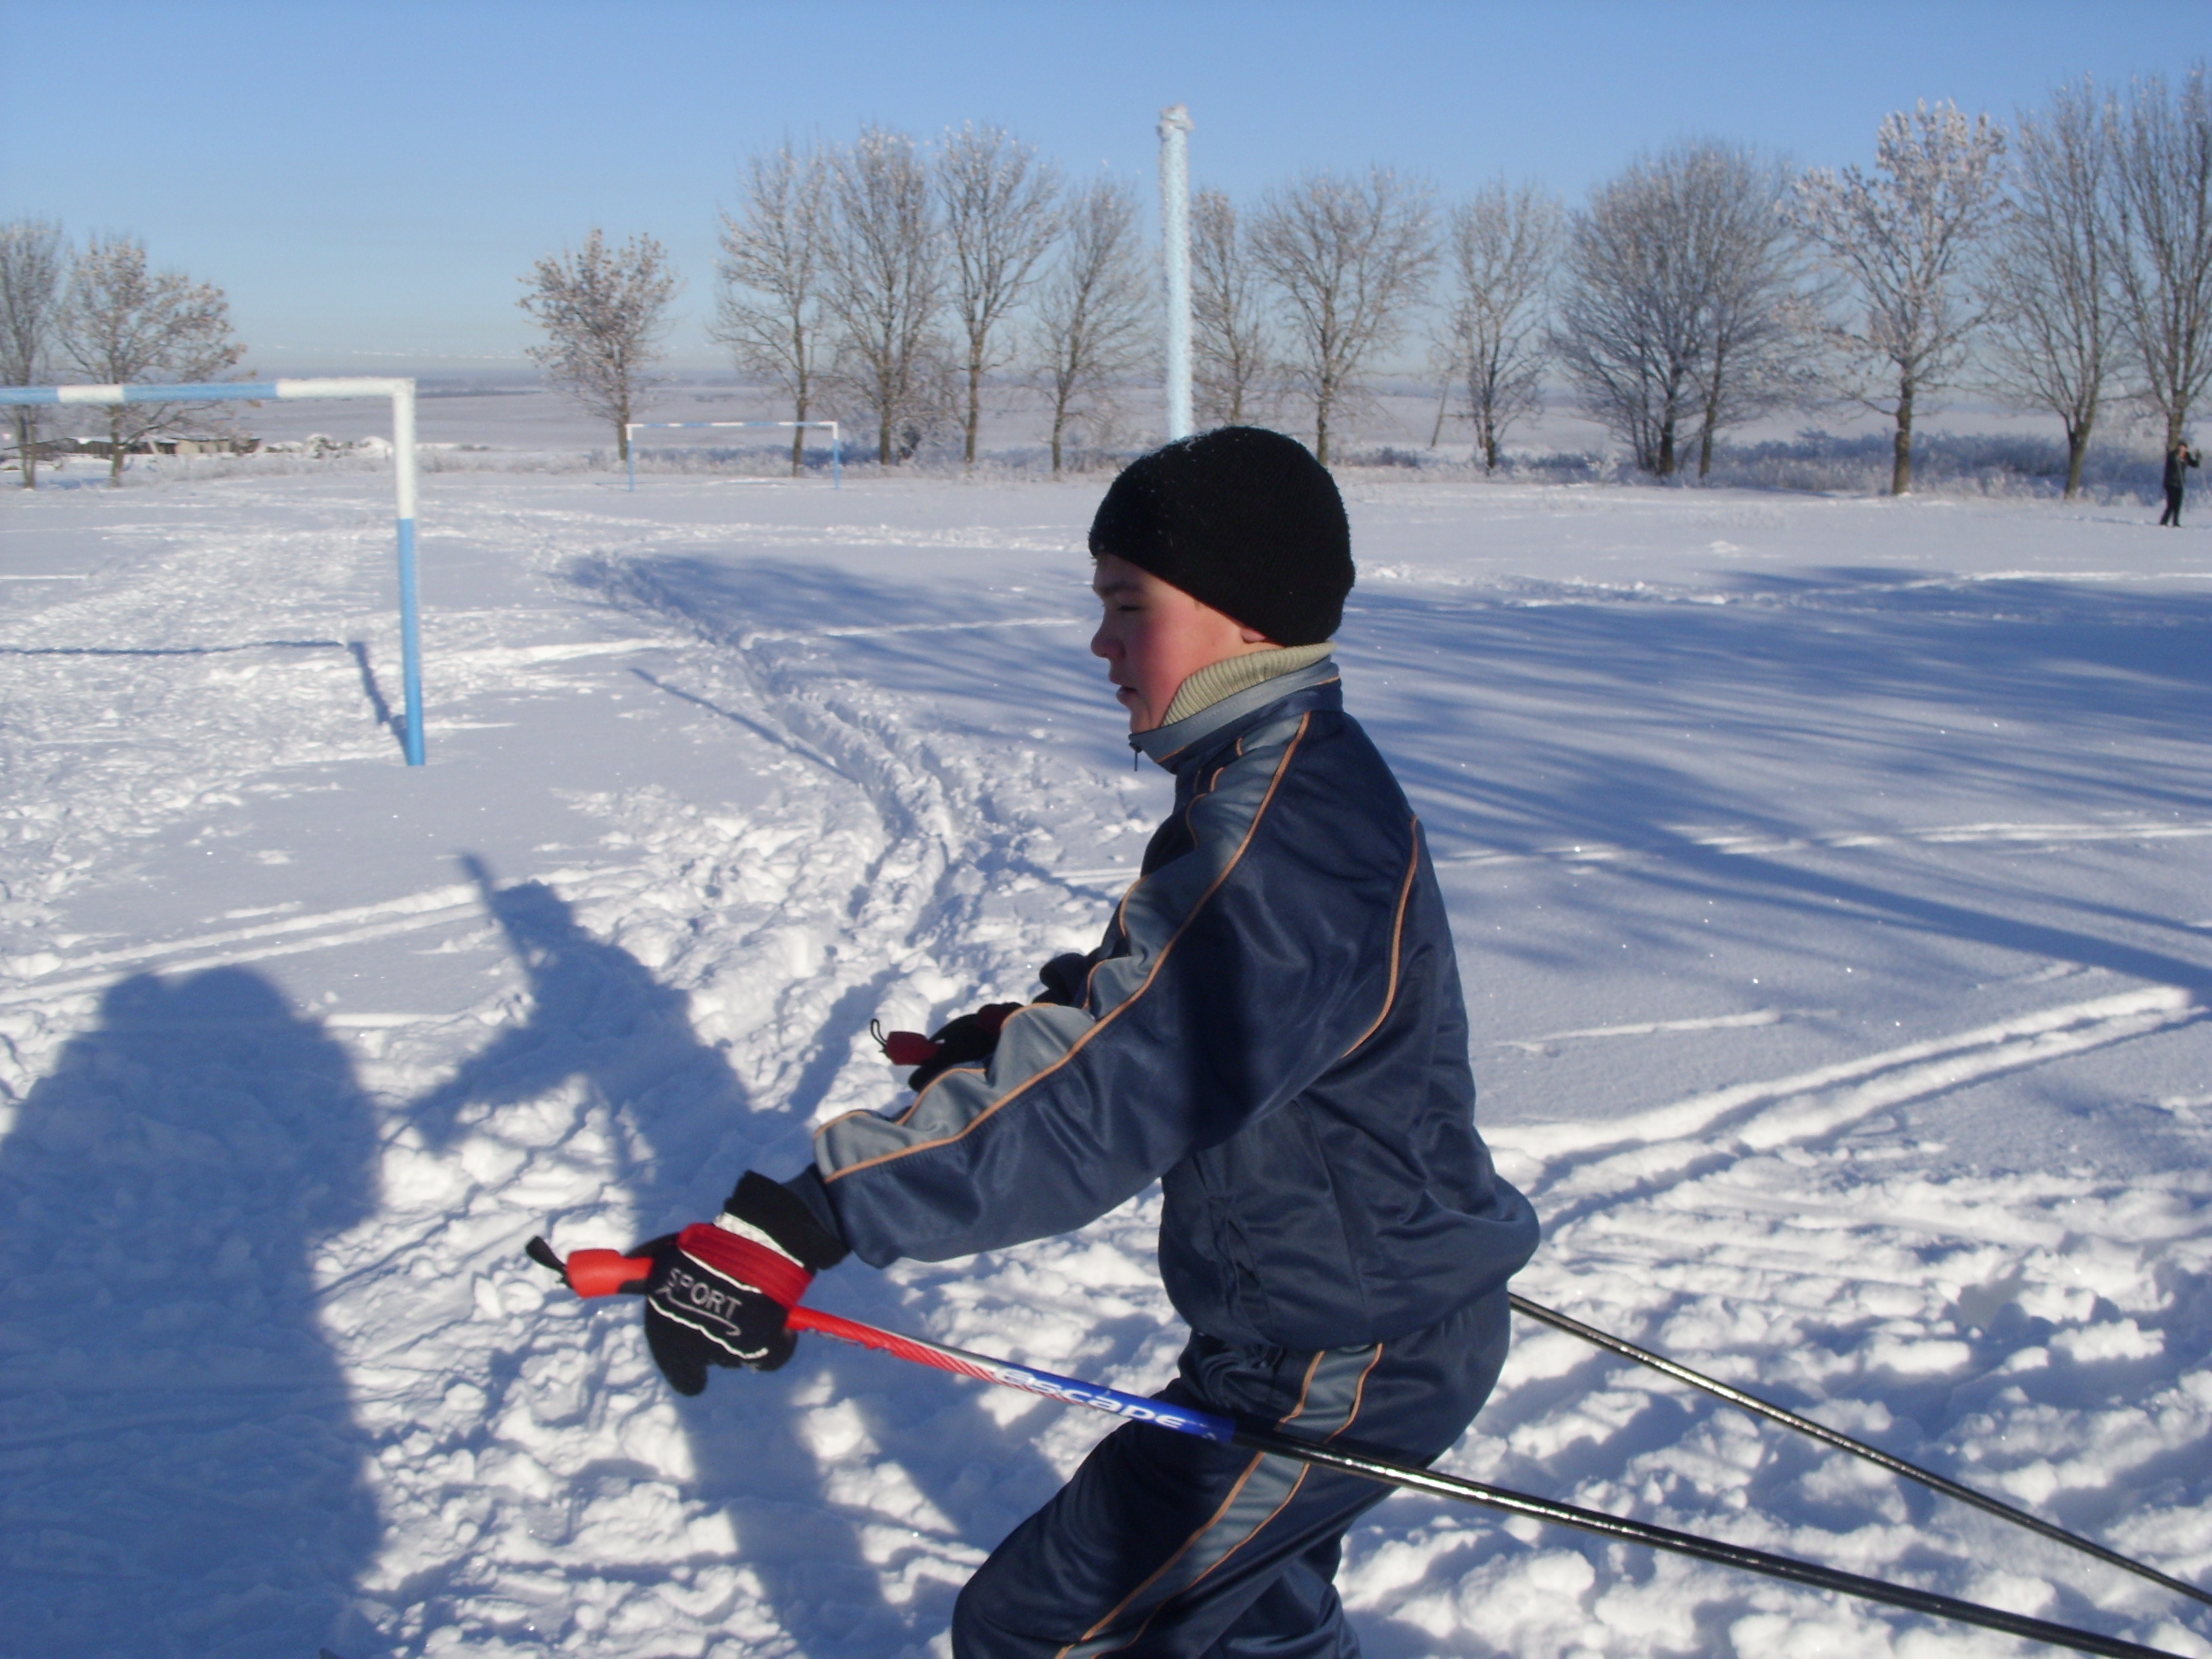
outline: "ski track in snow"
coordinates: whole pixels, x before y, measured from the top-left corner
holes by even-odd
[[[76,587],[20,590],[0,631],[9,798],[0,807],[0,1204],[7,1206],[0,1656],[110,1653],[822,1656],[938,1653],[957,1583],[1109,1426],[1103,1419],[815,1344],[774,1377],[729,1376],[681,1405],[657,1382],[627,1307],[578,1307],[518,1253],[533,1230],[565,1249],[625,1242],[700,1213],[745,1164],[794,1164],[809,1121],[892,1097],[867,1023],[916,1026],[1030,987],[1038,962],[1092,941],[1164,793],[1125,767],[1084,664],[1079,547],[1089,492],[957,488],[744,497],[757,522],[702,521],[704,489],[656,479],[661,504],[610,506],[574,483],[459,478],[426,501],[434,766],[547,697],[621,695],[697,759],[617,785],[582,737],[545,784],[599,834],[542,856],[544,805],[485,829],[526,880],[387,862],[346,902],[250,902],[189,925],[79,930],[115,870],[329,787],[333,814],[392,788],[391,734],[362,710],[396,654],[381,592],[389,531],[355,495],[311,478],[211,485],[38,509],[120,551]],[[1582,1054],[1613,1056],[1603,1097],[1485,1125],[1547,1224],[1522,1291],[2200,1581],[2211,1577],[2212,1106],[2201,1091],[2212,1000],[2202,945],[2168,942],[2173,982],[2009,956],[1980,1003],[1923,955],[1920,1022],[1832,979],[1763,985],[1746,931],[1651,999],[1551,920],[1578,883],[1659,902],[1695,938],[1708,856],[1771,884],[1939,869],[1952,904],[2018,907],[2048,889],[2073,929],[2126,920],[2105,873],[2193,855],[2212,829],[2200,751],[2142,713],[2106,795],[2008,794],[1992,748],[1945,767],[1966,784],[1872,817],[1840,763],[1810,777],[1852,808],[1830,817],[1756,770],[1723,817],[1622,814],[1620,835],[1557,837],[1516,803],[1562,787],[1532,761],[1489,816],[1456,817],[1415,697],[1443,708],[1467,618],[1680,614],[1916,621],[2066,615],[2071,582],[2104,626],[2166,627],[2149,578],[2100,543],[2049,572],[1937,574],[1882,585],[1793,576],[1748,594],[1676,574],[1669,538],[1832,536],[1852,507],[1582,493],[1354,489],[1374,618],[1350,689],[1424,800],[1461,923],[1470,991],[1540,972],[1567,997],[1478,1016],[1478,1078],[1502,1065],[1509,1103]],[[2212,1626],[2154,1590],[1595,1354],[1559,1333],[1523,1327],[1494,1400],[1446,1468],[2203,1654]],[[1340,1583],[1371,1655],[2013,1654],[2020,1645],[1400,1495],[1355,1529]],[[1180,1340],[1152,1269],[1154,1194],[1073,1236],[966,1261],[826,1277],[817,1299],[853,1316],[1141,1392],[1165,1378]],[[2144,1068],[2136,1111],[2161,1124],[2164,1165],[1947,1158],[1948,1103],[2025,1112],[2080,1068],[2181,1053]],[[1601,526],[1650,575],[1469,574],[1448,544],[1467,512],[1574,568]],[[269,975],[369,957],[398,963],[386,1010],[305,1006]],[[1495,910],[1565,965],[1491,956],[1483,922]],[[1828,711],[1812,699],[1784,709],[1779,748],[1804,750]],[[1928,948],[1832,920],[1837,953]],[[441,607],[437,553],[487,574]],[[2051,764],[2106,764],[2051,724]],[[1547,733],[1498,708],[1498,753]],[[1647,714],[1627,678],[1583,706]],[[2008,887],[1988,858],[2037,860],[2029,886]],[[1861,741],[1902,753],[1905,716]],[[1568,672],[1529,647],[1530,683]],[[1395,536],[1420,556],[1376,569]]]

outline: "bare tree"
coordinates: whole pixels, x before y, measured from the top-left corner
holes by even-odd
[[[76,261],[59,325],[63,351],[72,367],[94,384],[185,384],[223,379],[245,355],[246,347],[232,336],[226,295],[214,285],[194,283],[179,271],[149,271],[143,243],[125,236],[94,235]],[[154,434],[173,429],[194,415],[204,419],[208,404],[140,404],[106,405],[112,485],[120,486],[126,449]]]
[[[1137,200],[1130,185],[1103,176],[1078,186],[1069,196],[1059,259],[1043,289],[1037,309],[1036,331],[1040,377],[1052,414],[1050,444],[1053,471],[1063,470],[1065,439],[1073,421],[1086,415],[1096,422],[1110,412],[1113,384],[1143,364],[1146,355],[1150,286],[1140,255],[1137,228]]]
[[[1541,409],[1540,378],[1547,361],[1551,276],[1559,254],[1565,216],[1557,200],[1532,183],[1513,189],[1501,179],[1484,186],[1450,213],[1445,257],[1452,289],[1437,343],[1448,384],[1456,380],[1487,471],[1496,470],[1505,434],[1513,422]]]
[[[1992,388],[2014,406],[2055,413],[2063,423],[2068,442],[2067,500],[2078,495],[2087,450],[2113,368],[2116,313],[2112,293],[2110,152],[2104,115],[2091,83],[2054,91],[2047,113],[2020,112],[2015,122],[2014,206],[2008,226],[1990,259],[1984,289],[1993,327],[1990,359]]]
[[[817,386],[822,343],[822,251],[827,165],[817,151],[796,151],[787,143],[774,152],[750,157],[740,215],[722,215],[715,322],[709,328],[710,337],[731,349],[738,369],[778,386],[793,409],[793,476],[804,471],[805,432]]]
[[[1897,112],[1885,118],[1878,131],[1875,178],[1850,166],[1840,175],[1822,168],[1809,172],[1799,184],[1796,211],[1802,228],[1851,290],[1858,325],[1832,331],[1847,362],[1846,394],[1895,421],[1892,494],[1911,491],[1912,425],[1917,410],[1956,376],[1986,312],[1968,282],[1972,254],[2002,219],[2002,167],[2005,136],[1984,113],[1971,122],[1948,101],[1931,108],[1923,101],[1912,112]]]
[[[1797,287],[1794,232],[1782,209],[1789,179],[1781,166],[1743,145],[1711,139],[1681,142],[1637,161],[1593,194],[1589,207],[1574,216],[1568,240],[1566,285],[1554,345],[1588,411],[1632,447],[1640,468],[1662,477],[1676,473],[1692,419],[1699,477],[1709,474],[1716,435],[1796,393],[1807,324]]]
[[[1017,141],[999,126],[969,125],[946,133],[938,160],[937,179],[951,265],[951,301],[964,345],[964,461],[971,466],[976,459],[981,383],[986,374],[1012,360],[1003,326],[1028,289],[1058,233],[1059,171],[1049,163],[1038,162],[1034,146]]]
[[[609,249],[599,228],[593,227],[579,252],[542,258],[523,281],[531,289],[518,303],[547,334],[547,343],[529,351],[552,384],[566,391],[588,412],[613,423],[617,432],[618,460],[629,460],[629,426],[654,383],[649,368],[659,356],[669,305],[680,287],[660,243],[648,235],[635,236],[618,249]]]
[[[852,148],[835,153],[830,164],[831,198],[835,211],[823,246],[826,303],[838,326],[841,377],[878,424],[879,459],[888,466],[912,451],[914,441],[894,447],[895,427],[917,434],[938,402],[939,343],[934,334],[945,291],[943,252],[928,171],[910,137],[871,125]]]
[[[1243,424],[1256,416],[1273,356],[1273,343],[1257,272],[1235,207],[1224,192],[1202,188],[1192,200],[1191,244],[1194,391],[1200,426]]]
[[[1331,422],[1345,404],[1363,395],[1362,374],[1374,356],[1395,343],[1407,312],[1420,301],[1435,260],[1428,191],[1385,168],[1375,167],[1362,179],[1316,173],[1266,197],[1255,221],[1251,247],[1255,261],[1280,296],[1291,343],[1291,371],[1313,404],[1316,456],[1325,465],[1329,459]]]
[[[2139,398],[2162,417],[2167,449],[2184,441],[2192,408],[2212,380],[2212,89],[2200,60],[2175,94],[2156,76],[2136,82],[2126,103],[2110,118],[2119,234],[2116,273]]]
[[[1662,477],[1676,472],[1681,430],[1698,408],[1698,372],[1708,349],[1709,283],[1692,223],[1697,209],[1677,161],[1679,151],[1641,159],[1595,191],[1588,206],[1572,215],[1566,242],[1564,284],[1552,346],[1588,414],[1630,446],[1640,469]]]
[[[59,223],[21,218],[0,224],[0,383],[18,386],[37,385],[47,377],[67,289],[68,252]],[[25,489],[35,489],[40,407],[18,404],[12,410],[20,471]]]
[[[1741,144],[1705,141],[1674,151],[1682,179],[1691,243],[1704,297],[1700,352],[1693,358],[1692,372],[1698,399],[1698,477],[1709,476],[1717,434],[1801,396],[1810,388],[1804,366],[1814,328],[1800,292],[1796,235],[1787,213],[1791,182],[1785,167]]]

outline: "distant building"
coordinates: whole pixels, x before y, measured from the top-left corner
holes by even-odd
[[[261,441],[257,436],[246,435],[179,436],[173,439],[158,438],[153,441],[161,453],[182,456],[210,455],[242,455],[254,453],[261,447]]]
[[[262,447],[262,441],[255,435],[222,434],[204,435],[177,434],[140,439],[125,446],[125,454],[180,456],[241,455],[257,453]],[[108,459],[112,448],[107,438],[87,435],[66,435],[38,441],[34,451],[41,461],[77,457]],[[7,449],[8,465],[16,465],[13,447]]]

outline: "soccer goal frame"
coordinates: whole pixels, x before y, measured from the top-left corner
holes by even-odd
[[[22,404],[93,404],[230,402],[389,398],[392,414],[404,699],[404,751],[408,766],[423,766],[426,757],[422,717],[416,557],[416,382],[407,378],[331,377],[252,382],[0,387],[0,406]]]
[[[835,421],[736,421],[726,422],[625,422],[624,432],[628,464],[628,489],[635,492],[636,474],[636,450],[633,434],[641,430],[659,429],[771,428],[788,430],[827,429],[831,435],[833,489],[842,490],[842,444],[840,423]]]

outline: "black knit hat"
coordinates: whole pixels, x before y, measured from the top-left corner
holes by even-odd
[[[1088,538],[1092,556],[1115,554],[1285,647],[1320,643],[1335,634],[1354,577],[1346,514],[1331,475],[1300,443],[1283,434],[1254,427],[1226,427],[1174,442],[1141,456],[1116,477],[1097,511]]]

